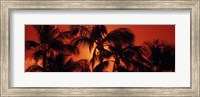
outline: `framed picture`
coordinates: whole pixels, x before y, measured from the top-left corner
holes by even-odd
[[[171,1],[163,0],[144,0],[140,1],[134,0],[115,1],[111,0],[105,1],[91,0],[77,0],[73,1],[61,0],[55,0],[44,1],[32,0],[24,1],[18,0],[8,1],[2,0],[1,3],[1,90],[1,97],[16,96],[36,96],[40,97],[45,96],[187,96],[200,97],[199,82],[199,31],[199,0],[190,0],[192,1],[178,0]]]

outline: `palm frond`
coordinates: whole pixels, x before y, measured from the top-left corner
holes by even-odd
[[[77,46],[69,44],[64,44],[60,41],[58,40],[54,40],[49,44],[49,48],[51,48],[57,51],[63,52],[64,53],[68,53],[79,54],[79,48]]]
[[[48,46],[50,47],[48,48],[51,48],[58,51],[61,50],[63,50],[64,44],[60,41],[55,39],[51,41],[51,44],[50,42]]]
[[[71,58],[65,63],[64,67],[63,67],[65,72],[73,72],[73,66],[74,68],[73,64],[73,60]]]
[[[64,72],[65,71],[70,72],[90,72],[89,65],[90,64],[86,61],[88,60],[82,59],[78,61],[74,62],[73,61],[71,58],[65,65],[64,69],[65,68]]]
[[[153,72],[154,70],[152,69],[154,68],[142,62],[140,62],[132,61],[132,64],[138,68],[140,72]]]
[[[69,32],[71,31],[66,31],[59,33],[59,34],[56,38],[66,39],[64,38],[68,39],[71,39],[72,37],[71,33]]]
[[[82,36],[88,36],[90,33],[89,28],[88,30],[87,26],[81,25],[79,27],[81,37]]]
[[[76,46],[80,45],[78,44],[82,44],[87,45],[85,44],[89,45],[92,44],[92,43],[88,37],[82,37],[84,36],[76,38],[73,40],[72,39],[72,43]]]
[[[68,44],[65,44],[63,48],[64,51],[67,51],[74,54],[79,54],[79,48],[77,46]]]
[[[108,34],[106,27],[107,26],[101,25],[100,24],[100,28],[102,33],[101,32],[102,36],[103,36],[107,34]]]
[[[93,71],[96,72],[103,72],[103,71],[107,66],[108,68],[108,61],[105,61],[101,63],[96,66]]]
[[[44,32],[44,25],[33,25],[33,26],[36,30],[36,31],[38,34],[38,38],[41,44],[46,44],[48,39],[47,40],[48,36],[44,34],[47,34],[45,33]]]
[[[36,32],[40,35],[42,33],[44,32],[42,32],[43,26],[41,25],[33,25],[33,26],[36,30]]]
[[[48,36],[50,41],[57,37],[60,33],[60,31],[57,26],[53,26],[50,30],[49,35],[50,36]]]
[[[120,53],[122,48],[120,47],[110,45],[108,46],[110,53],[111,51],[113,55],[115,55],[119,53]]]
[[[94,41],[97,40],[102,40],[104,36],[108,34],[106,27],[103,25],[97,25],[93,27],[90,38],[92,38],[90,39]]]
[[[82,70],[80,71],[82,72],[90,72],[89,65],[90,64],[86,61],[88,60],[82,59],[76,62],[74,62],[74,71]]]
[[[25,41],[25,50],[35,49],[39,47],[40,44],[34,41]]]
[[[34,51],[33,56],[36,62],[43,57],[43,55],[44,51],[40,50],[39,50],[35,52]]]
[[[110,58],[112,54],[113,53],[103,48],[102,48],[98,50],[100,51],[100,57],[105,58]]]
[[[130,58],[132,58],[132,56],[136,56],[138,58],[140,55],[141,57],[143,53],[142,48],[141,46],[135,46],[132,45],[128,46],[121,50],[122,54],[124,54],[124,56],[126,56]]]
[[[113,43],[116,45],[127,45],[128,43],[128,45],[133,43],[134,41],[134,36],[129,29],[125,28],[119,28],[119,29],[111,31],[103,40],[103,42],[107,42],[105,41]]]
[[[56,33],[59,33],[59,29],[57,28],[55,27],[57,26],[51,25],[34,25],[34,26],[36,30],[39,34],[38,36],[39,36],[40,43],[45,45],[46,44],[53,39],[53,38]]]
[[[69,31],[72,36],[76,36],[74,35],[78,34],[79,30],[80,30],[80,26],[76,25],[71,25],[70,27],[70,31]]]
[[[38,65],[34,65],[30,67],[25,71],[28,72],[45,72],[46,70],[40,66]]]

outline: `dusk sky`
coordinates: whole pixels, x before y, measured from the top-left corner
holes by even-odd
[[[163,40],[170,44],[174,45],[175,43],[175,25],[106,25],[106,27],[108,31],[109,32],[115,29],[120,28],[129,28],[134,34],[136,38],[135,43],[137,45],[142,45],[143,42],[148,41],[152,41],[154,39],[158,39]],[[33,40],[37,41],[37,37],[36,34],[35,29],[31,26],[26,25],[25,28],[25,40]],[[69,29],[69,25],[57,25],[60,30],[63,31],[67,30]]]
[[[175,25],[105,25],[107,29],[108,33],[109,32],[118,28],[127,28],[131,30],[135,36],[135,45],[141,45],[145,42],[147,41],[151,41],[155,39],[158,39],[166,42],[167,43],[172,45],[173,47],[175,44]],[[38,39],[37,34],[33,26],[29,25],[25,25],[25,40],[33,40],[38,42]],[[81,47],[81,52],[78,56],[74,56],[74,60],[78,60],[82,58],[88,59],[88,61],[91,57],[91,54],[88,53],[90,53],[87,47]],[[69,26],[71,25],[57,25],[58,28],[62,31],[64,31],[69,30]],[[26,58],[30,57],[32,55],[33,51],[26,51],[25,54]]]
[[[137,45],[142,45],[143,42],[148,41],[152,41],[154,39],[158,39],[166,41],[168,43],[173,45],[175,42],[175,25],[106,25],[106,27],[108,31],[109,32],[115,29],[120,28],[129,28],[134,34],[136,38],[135,43]],[[62,30],[68,30],[68,27],[65,25],[61,25],[57,27],[61,28],[59,29]]]

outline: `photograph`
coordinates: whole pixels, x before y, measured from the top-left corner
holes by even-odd
[[[74,96],[79,97],[97,96],[104,97],[166,97],[178,97],[182,96],[189,97],[200,97],[200,38],[200,0],[108,0],[25,0],[0,0],[1,4],[1,17],[1,21],[0,66],[1,77],[0,82],[0,97],[12,97],[16,96],[21,97],[70,97]]]
[[[171,24],[171,25],[116,25],[61,25],[33,25],[25,24],[25,72],[175,72],[175,25]]]

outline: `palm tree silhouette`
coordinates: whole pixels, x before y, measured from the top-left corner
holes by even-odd
[[[153,40],[153,42],[145,42],[145,48],[144,48],[146,52],[145,52],[149,62],[154,65],[154,71],[159,72],[163,71],[161,70],[174,71],[175,69],[175,48],[170,45],[169,45],[165,43],[161,43],[161,41],[157,39],[158,40]]]
[[[44,70],[47,71],[54,71],[54,62],[55,54],[63,52],[62,53],[66,54],[66,52],[72,53],[74,54],[78,54],[79,52],[78,48],[76,46],[69,44],[65,44],[60,40],[63,38],[63,34],[67,33],[65,32],[60,32],[58,28],[56,26],[50,25],[35,25],[34,28],[35,28],[38,35],[39,43],[35,41],[30,40],[26,41],[25,42],[25,49],[27,50],[34,49],[36,50],[33,54],[34,59],[37,61],[40,59],[42,59],[43,67]],[[37,67],[39,66],[34,66]]]
[[[94,51],[93,56],[94,57],[90,60],[93,62],[97,60],[101,61],[100,62],[94,69],[94,71],[101,71],[108,66],[108,61],[102,61],[109,58],[112,56],[113,56],[115,60],[114,62],[114,66],[113,71],[122,71],[120,72],[131,71],[127,69],[129,68],[131,64],[132,66],[141,65],[145,62],[147,62],[143,56],[141,56],[142,52],[141,48],[140,46],[136,46],[132,43],[134,43],[134,36],[130,30],[126,28],[120,28],[112,31],[107,35],[103,39],[101,43],[103,43],[100,45],[104,45],[104,47],[100,48],[98,48],[98,44]],[[127,66],[125,67],[124,67],[120,65],[120,61],[121,61]],[[106,47],[107,45],[107,49],[105,49],[105,45]],[[147,67],[149,66],[147,65],[146,65]]]
[[[148,61],[142,56],[143,52],[142,53],[142,48],[139,46],[135,46],[132,44],[129,45],[123,48],[122,47],[117,45],[113,46],[109,46],[109,49],[104,51],[104,54],[100,55],[100,57],[104,58],[113,56],[114,57],[114,61],[113,61],[114,63],[113,72],[116,71],[121,72],[140,71],[144,72],[145,71],[151,71],[151,67],[152,68]],[[107,69],[108,63],[109,60],[105,60],[107,61],[99,62],[101,63],[97,65],[94,70],[96,72],[102,72],[106,67]],[[125,65],[125,67],[121,65],[121,63],[122,61]],[[130,67],[133,67],[131,70]]]
[[[81,32],[79,37],[75,38],[73,41],[74,45],[76,46],[80,44],[88,45],[89,47],[90,52],[94,46],[95,45],[96,45],[95,47],[95,51],[97,48],[100,52],[103,47],[103,45],[102,41],[106,34],[107,34],[107,30],[105,26],[103,25],[96,25],[92,27],[91,31],[89,30],[90,29],[86,30],[84,29],[86,29],[88,28],[86,28],[82,27],[81,29],[85,28],[83,29],[86,31],[85,32],[84,34],[83,31],[83,30],[81,30],[82,32]],[[93,69],[94,62],[93,60],[92,63],[92,67]]]
[[[90,72],[89,64],[87,60],[86,59],[82,59],[78,61],[75,61],[75,62],[71,59],[69,59],[64,66],[64,68],[63,68],[65,72]]]
[[[76,46],[82,43],[85,44],[89,45],[89,47],[90,51],[91,51],[95,43],[96,44],[100,44],[100,43],[103,38],[107,33],[106,27],[103,25],[97,25],[93,26],[93,27],[91,31],[85,27],[83,26],[81,26],[80,31],[80,36],[74,39],[73,41]]]
[[[110,33],[103,38],[102,42],[104,46],[104,48],[103,48],[96,50],[96,47],[93,54],[93,58],[90,60],[100,60],[100,63],[95,67],[94,71],[101,71],[108,66],[108,60],[104,61],[101,61],[102,60],[109,59],[112,55],[114,58],[114,66],[113,71],[123,72],[132,71],[143,71],[141,72],[148,71],[152,71],[152,65],[148,61],[143,55],[143,51],[141,46],[135,46],[134,43],[134,36],[130,30],[126,28],[120,28],[110,32]],[[120,66],[121,62],[125,64],[125,67],[121,65]],[[100,53],[95,53],[95,51],[99,52]],[[135,67],[131,69],[130,68],[130,67]],[[105,46],[107,46],[107,50],[105,47]],[[97,46],[98,48],[98,45]]]
[[[82,44],[86,44],[89,46],[89,50],[91,51],[93,47],[94,49],[93,54],[91,59],[90,62],[92,65],[92,70],[95,72],[101,71],[108,66],[108,59],[112,56],[114,57],[115,61],[114,60],[115,63],[113,71],[128,71],[125,69],[128,68],[129,67],[128,65],[134,64],[138,63],[139,66],[139,59],[137,59],[137,61],[133,59],[133,56],[138,56],[137,58],[139,58],[143,60],[141,61],[145,60],[141,55],[142,52],[141,51],[139,46],[135,46],[133,45],[134,39],[135,38],[131,31],[129,29],[125,28],[121,28],[114,30],[109,33],[107,31],[105,26],[101,25],[96,25],[95,27],[94,25],[90,33],[89,31],[88,34],[81,35],[73,40],[74,41],[74,45]],[[120,67],[120,60],[125,63],[126,67],[126,68],[122,67],[121,65]],[[95,66],[94,67],[95,62],[99,62],[100,63]],[[142,64],[140,61],[140,65]]]
[[[124,28],[120,28],[107,32],[106,26],[102,25],[95,25],[91,26],[81,25],[71,25],[68,31],[60,31],[56,26],[50,25],[35,25],[34,27],[38,35],[39,42],[34,41],[30,40],[25,41],[25,49],[27,50],[34,49],[35,51],[33,54],[34,59],[37,63],[37,61],[42,60],[42,66],[36,65],[29,67],[26,71],[34,72],[38,71],[45,72],[99,72],[105,72],[107,68],[111,65],[109,62],[113,62],[113,66],[112,71],[115,72],[148,72],[157,71],[155,72],[164,71],[175,71],[175,48],[170,45],[160,42],[160,40],[155,40],[152,42],[145,42],[145,46],[138,46],[134,44],[135,40],[135,37],[131,30]],[[79,44],[87,45],[89,50],[93,57],[90,60],[82,59],[75,61],[71,58],[71,54],[79,54],[79,50],[78,46]],[[67,39],[71,42],[66,42]]]

